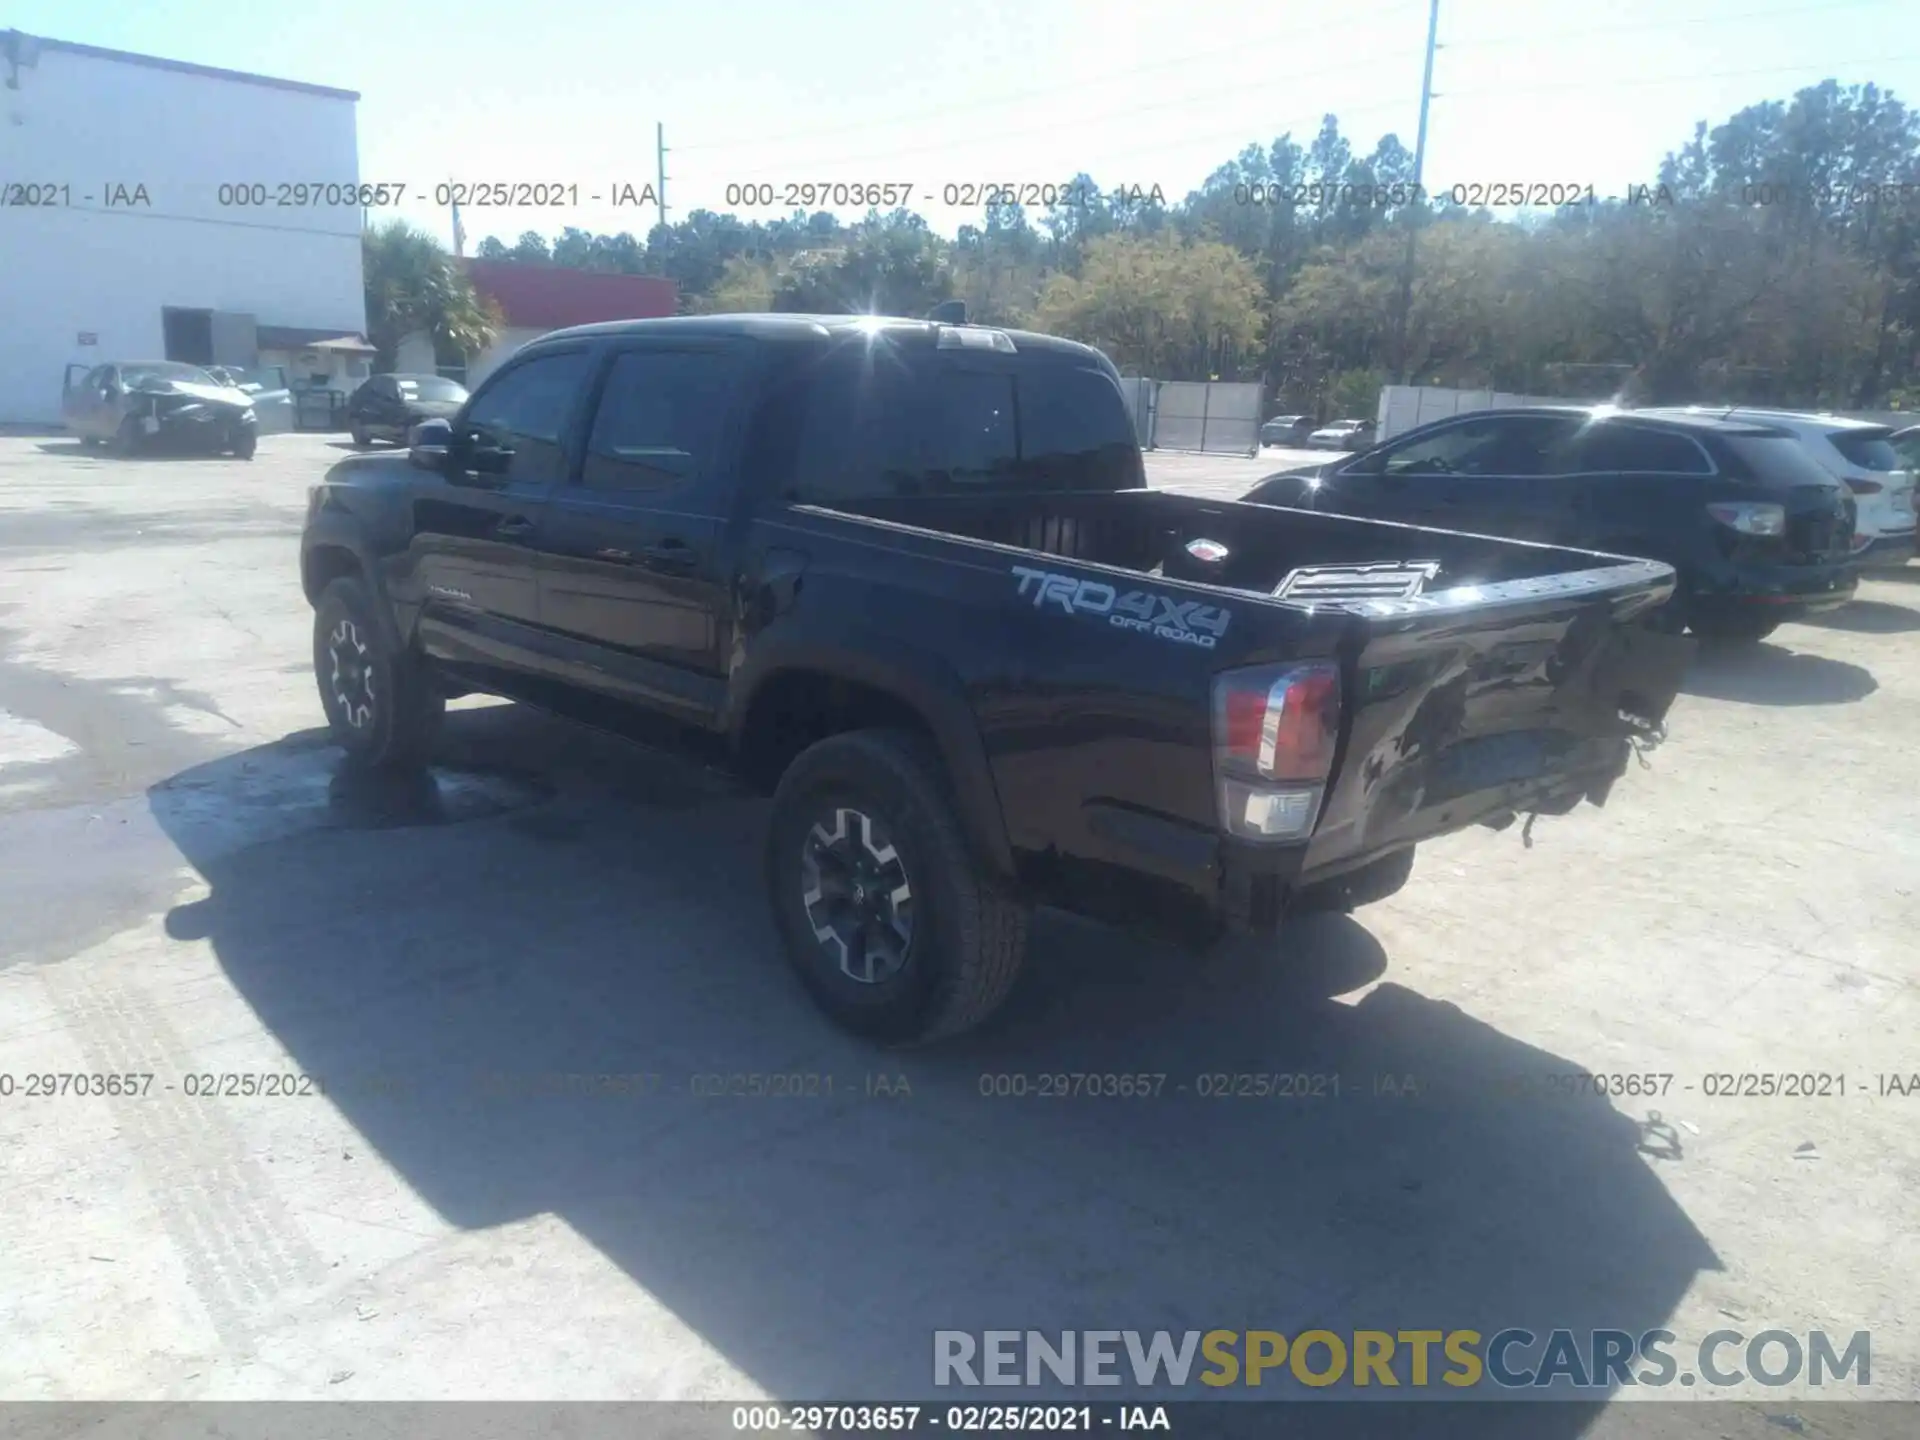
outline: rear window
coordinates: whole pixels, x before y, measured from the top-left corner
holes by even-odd
[[[1858,468],[1879,472],[1895,471],[1903,468],[1899,454],[1890,442],[1890,431],[1859,431],[1855,430],[1829,434],[1829,441],[1848,463]]]
[[[828,505],[856,498],[1013,490],[1138,489],[1145,481],[1132,421],[1118,387],[1100,370],[1047,361],[995,364],[925,352],[906,354],[861,344],[848,346],[819,364],[796,418],[789,420],[777,395],[763,422],[775,433],[787,422],[796,425],[790,477],[782,489],[792,499]],[[759,451],[773,459],[781,447],[770,439]]]

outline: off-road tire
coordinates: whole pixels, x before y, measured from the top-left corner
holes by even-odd
[[[1307,887],[1295,895],[1293,908],[1305,912],[1326,912],[1349,913],[1353,910],[1388,898],[1402,889],[1410,878],[1415,851],[1409,848],[1371,862],[1356,870]]]
[[[944,767],[929,742],[911,732],[873,728],[834,735],[813,745],[791,763],[775,789],[764,866],[774,918],[794,970],[820,1007],[840,1026],[865,1037],[894,1044],[923,1043],[956,1035],[983,1022],[1003,1004],[1022,969],[1030,909],[981,864],[958,824]],[[818,937],[807,909],[806,850],[816,827],[846,806],[883,826],[911,888],[912,932],[897,973],[873,983],[846,975],[833,948]]]
[[[381,617],[364,583],[355,576],[333,580],[321,594],[314,613],[314,674],[330,730],[352,768],[391,772],[418,769],[427,762],[445,712],[445,699],[417,654],[398,645],[390,622]],[[370,673],[371,686],[356,683]]]

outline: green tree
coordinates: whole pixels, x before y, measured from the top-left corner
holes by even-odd
[[[1035,325],[1099,346],[1118,364],[1161,379],[1235,378],[1251,361],[1257,366],[1263,319],[1261,281],[1255,265],[1231,247],[1215,241],[1184,242],[1171,235],[1143,238],[1115,235],[1091,241],[1078,275],[1058,274],[1051,279],[1036,309]]]
[[[439,353],[474,354],[486,348],[496,338],[501,319],[474,289],[463,268],[430,235],[398,220],[369,228],[363,235],[363,271],[370,340],[376,348],[376,369],[390,370],[395,366],[400,339],[415,331],[427,333]]]

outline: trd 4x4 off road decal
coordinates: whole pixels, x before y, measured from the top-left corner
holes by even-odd
[[[1226,632],[1232,616],[1226,610],[1156,592],[1134,590],[1123,593],[1102,582],[1015,565],[1011,570],[1019,579],[1018,595],[1031,597],[1036,609],[1056,603],[1067,615],[1106,615],[1111,625],[1151,634],[1162,639],[1212,649]]]

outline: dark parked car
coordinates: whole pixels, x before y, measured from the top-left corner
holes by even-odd
[[[85,447],[109,443],[122,455],[167,449],[253,458],[257,443],[257,420],[251,396],[195,365],[167,360],[68,366],[63,381],[62,412],[65,426]]]
[[[1421,426],[1361,455],[1268,478],[1247,493],[1247,500],[1647,557],[1675,567],[1679,583],[1664,621],[1710,639],[1759,640],[1784,621],[1843,604],[1856,592],[1857,573],[1849,558],[1856,503],[1845,486],[1806,454],[1797,437],[1782,429],[1705,414],[1539,407],[1474,412]]]
[[[1602,801],[1675,697],[1692,645],[1637,623],[1668,598],[1674,575],[1660,563],[1151,491],[1115,369],[1097,350],[1053,337],[952,324],[842,316],[730,315],[593,325],[541,336],[486,379],[452,423],[427,422],[411,455],[359,455],[335,465],[311,492],[301,554],[320,700],[350,764],[393,769],[420,765],[449,696],[484,690],[609,724],[649,711],[774,795],[763,869],[779,933],[797,974],[826,1011],[854,1031],[900,1041],[959,1032],[995,1010],[1019,972],[1034,902],[1210,935],[1223,926],[1272,930],[1291,909],[1362,904],[1402,885],[1417,842],[1467,826]]]
[[[469,397],[466,389],[456,382],[434,375],[392,373],[372,376],[354,391],[347,404],[346,417],[353,443],[366,447],[376,439],[406,445],[413,427],[426,419],[449,419]]]
[[[1265,446],[1290,447],[1301,447],[1316,427],[1315,417],[1303,415],[1284,415],[1273,417],[1263,424],[1260,430],[1260,443]]]

